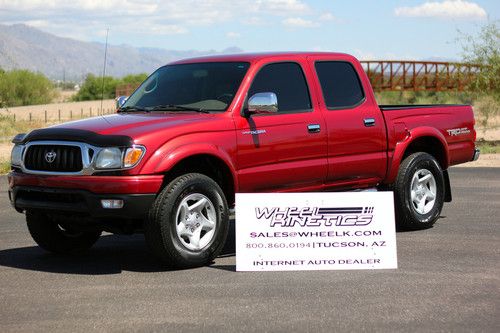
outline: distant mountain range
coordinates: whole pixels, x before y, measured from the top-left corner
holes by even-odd
[[[7,70],[16,69],[26,69],[42,73],[54,80],[67,80],[81,81],[89,72],[101,76],[104,57],[104,44],[95,42],[85,42],[57,36],[23,24],[7,25],[0,24],[0,68]],[[216,53],[238,53],[243,51],[236,47],[229,48],[219,52],[213,50],[205,51],[199,51],[193,50],[181,51],[151,48],[137,48],[126,45],[108,45],[108,58],[106,70],[107,75],[119,77],[129,74],[150,73],[160,66],[177,59]]]

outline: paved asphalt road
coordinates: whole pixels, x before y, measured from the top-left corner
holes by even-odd
[[[215,332],[228,331],[282,332],[355,331],[476,331],[500,332],[500,169],[456,168],[451,171],[454,202],[445,206],[442,217],[432,230],[397,233],[399,270],[360,271],[273,272],[235,273],[234,236],[228,242],[226,254],[209,267],[180,271],[166,271],[149,256],[141,236],[104,236],[89,253],[76,257],[53,256],[40,250],[29,237],[22,215],[15,213],[8,204],[5,176],[0,179],[0,331],[5,332],[51,331],[81,332],[90,330],[107,331]]]

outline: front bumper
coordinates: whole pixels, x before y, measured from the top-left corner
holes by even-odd
[[[12,204],[17,211],[32,210],[38,210],[49,211],[53,213],[76,214],[96,219],[109,218],[125,219],[129,220],[145,218],[161,187],[164,176],[39,176],[29,175],[13,171],[9,176],[9,197]],[[101,203],[103,199],[123,200],[124,204],[122,208],[116,209],[104,209]]]
[[[87,191],[77,190],[71,190],[52,188],[44,188],[20,186],[15,186],[9,193],[10,200],[15,209],[19,211],[30,210],[38,210],[49,211],[56,214],[63,213],[63,214],[72,213],[82,216],[98,219],[108,218],[132,220],[138,219],[142,220],[146,218],[149,210],[155,199],[156,194],[95,194]],[[102,207],[101,202],[104,199],[123,200],[124,204],[122,208],[116,209],[106,209]]]

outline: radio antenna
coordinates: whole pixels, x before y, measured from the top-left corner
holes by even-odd
[[[109,28],[107,28],[106,33],[105,51],[104,54],[104,61],[102,75],[102,82],[101,101],[101,117],[103,113],[103,101],[104,97],[105,79],[106,71],[107,57],[108,37],[109,32]]]

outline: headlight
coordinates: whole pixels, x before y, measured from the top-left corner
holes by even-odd
[[[22,156],[24,148],[24,145],[14,145],[14,146],[11,153],[11,165],[16,166],[21,166],[22,162]]]
[[[122,167],[122,151],[118,148],[103,148],[98,154],[96,161],[96,169],[118,169]]]
[[[98,154],[95,161],[95,165],[96,169],[116,169],[129,168],[133,167],[139,163],[145,152],[145,148],[141,146],[136,146],[129,148],[124,148],[122,149],[113,147],[103,148]]]

